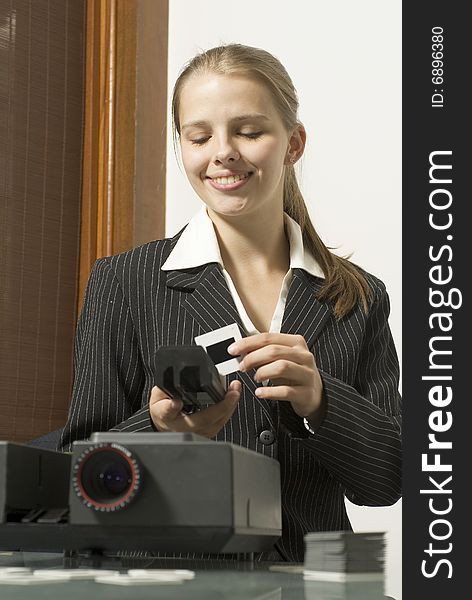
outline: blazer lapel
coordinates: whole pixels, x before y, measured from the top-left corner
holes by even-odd
[[[315,341],[321,332],[327,321],[332,314],[331,306],[328,303],[319,301],[316,297],[316,293],[321,289],[322,282],[320,279],[306,273],[303,269],[295,268],[287,297],[285,309],[281,327],[281,333],[294,334],[298,334],[303,336],[307,344],[308,348],[312,348]]]
[[[186,292],[181,303],[184,309],[190,313],[202,329],[203,334],[235,322],[237,323],[243,335],[245,330],[221,269],[220,265],[216,263],[210,263],[201,267],[184,271],[169,271],[167,278],[167,286]]]

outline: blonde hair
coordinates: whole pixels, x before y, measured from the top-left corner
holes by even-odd
[[[280,61],[267,51],[239,44],[229,44],[212,48],[198,54],[184,66],[174,86],[172,101],[172,125],[174,146],[177,147],[180,136],[180,124],[179,113],[181,92],[184,84],[191,76],[212,73],[224,75],[242,75],[255,79],[264,85],[270,92],[275,106],[288,132],[294,130],[298,124],[298,99],[296,91],[289,75]],[[333,254],[318,236],[312,223],[303,197],[298,184],[294,166],[286,164],[284,177],[283,196],[283,210],[300,225],[305,247],[310,250],[323,270],[325,277],[324,284],[316,296],[321,300],[333,302],[335,317],[341,318],[351,311],[358,303],[367,313],[371,290],[366,279],[359,267],[347,259]]]

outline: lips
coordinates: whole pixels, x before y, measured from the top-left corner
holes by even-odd
[[[220,185],[224,185],[233,184],[240,181],[248,178],[253,172],[245,172],[243,173],[227,173],[213,176],[208,178]]]
[[[245,172],[247,173],[234,174],[222,176],[214,177],[207,177],[207,180],[211,187],[220,191],[230,191],[238,189],[245,185],[250,178],[253,172]]]

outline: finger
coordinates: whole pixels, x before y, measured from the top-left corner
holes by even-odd
[[[222,401],[219,402],[207,408],[205,412],[208,412],[208,417],[216,422],[222,419],[227,420],[234,411],[240,399],[242,386],[240,380],[233,380],[230,384]]]
[[[282,384],[296,386],[309,385],[313,380],[313,369],[287,360],[278,360],[257,369],[254,378],[256,382],[264,381],[268,379],[280,381]]]
[[[228,404],[228,410],[222,413],[220,417],[214,422],[211,428],[212,432],[207,437],[214,437],[225,425],[230,419],[235,411],[241,396],[240,392],[241,386],[239,381],[233,386],[229,386],[238,393],[235,396],[227,394],[225,400]]]
[[[248,336],[236,342],[228,347],[228,352],[232,355],[238,355],[247,353],[271,344],[278,344],[286,346],[306,346],[306,342],[303,336],[290,334],[276,333],[266,333]]]
[[[233,380],[230,384],[228,388],[222,401],[214,406],[217,407],[222,404],[223,410],[226,406],[230,410],[232,414],[241,397],[242,386],[241,381],[237,380]]]
[[[241,396],[241,382],[235,379],[230,385],[224,397],[221,401],[214,404],[195,414],[184,416],[184,419],[189,428],[194,431],[204,429],[213,428],[221,423],[221,428],[229,419],[235,410]]]
[[[257,397],[260,398],[277,402],[290,402],[293,409],[299,416],[305,416],[312,413],[315,408],[309,402],[313,392],[310,388],[299,386],[294,387],[289,385],[282,385],[278,386],[257,388],[255,392]]]
[[[257,388],[255,393],[258,398],[263,398],[267,400],[278,401],[283,401],[290,402],[295,413],[304,417],[317,413],[322,405],[322,387],[315,389],[310,386],[297,386],[282,385],[278,386]],[[323,409],[326,410],[326,404]]]
[[[150,402],[151,405],[155,403],[165,399],[169,399],[169,395],[164,391],[157,386],[154,386],[151,391]]]
[[[230,384],[227,391],[225,395],[225,397],[230,393],[236,392],[238,394],[236,395],[233,394],[235,400],[240,398],[239,397],[241,392],[242,386],[241,381],[237,380],[233,380]]]
[[[240,363],[239,367],[242,372],[279,360],[283,359],[303,365],[312,365],[314,362],[313,354],[306,348],[299,346],[292,347],[274,344],[253,351],[245,355],[243,360]]]
[[[164,423],[168,424],[171,423],[181,416],[181,412],[183,407],[183,401],[176,399],[163,399],[153,406],[153,414]]]
[[[280,386],[271,386],[269,387],[265,386],[257,388],[255,391],[256,397],[261,398],[282,401],[292,401],[296,400],[298,396],[302,395],[305,389],[300,386],[278,385]]]

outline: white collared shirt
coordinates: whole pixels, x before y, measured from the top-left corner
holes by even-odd
[[[174,248],[161,268],[166,271],[193,268],[215,262],[220,264],[229,289],[247,334],[252,335],[260,333],[253,324],[246,311],[230,275],[225,269],[216,235],[212,221],[207,213],[205,204],[200,210],[190,221],[182,233]],[[300,268],[315,276],[324,278],[324,273],[314,257],[303,245],[303,239],[300,226],[284,211],[284,220],[290,248],[290,267],[284,278],[276,307],[270,325],[269,332],[280,332],[288,292],[294,268]]]

